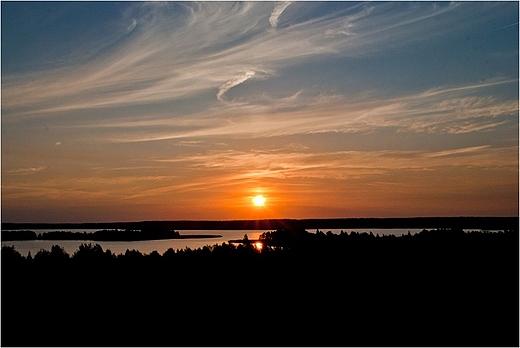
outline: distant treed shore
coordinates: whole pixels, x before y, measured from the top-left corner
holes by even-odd
[[[180,235],[179,231],[161,229],[139,230],[116,230],[101,230],[91,233],[84,232],[56,231],[46,232],[38,234],[30,230],[18,230],[8,231],[2,230],[1,237],[2,241],[38,240],[72,240],[95,241],[138,241],[151,240],[174,239],[217,238],[222,235]]]
[[[2,230],[19,230],[52,229],[62,230],[69,229],[108,229],[141,230],[159,229],[164,230],[266,230],[289,229],[341,229],[372,228],[376,229],[411,228],[427,229],[446,228],[496,230],[506,230],[517,229],[519,225],[519,217],[425,217],[403,218],[348,218],[326,219],[275,219],[253,220],[193,220],[122,222],[94,223],[2,223]]]

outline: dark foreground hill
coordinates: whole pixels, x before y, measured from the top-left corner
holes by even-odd
[[[2,247],[2,346],[519,346],[518,259],[518,229],[496,233],[465,233],[460,230],[424,231],[418,234],[398,237],[353,233],[348,234],[312,233],[296,229],[266,233],[261,236],[264,246],[260,251],[245,239],[241,245],[225,244],[221,246],[144,255],[134,250],[117,256],[97,245],[83,245],[71,256],[55,245],[51,251],[42,251],[31,257],[24,257],[11,247]]]

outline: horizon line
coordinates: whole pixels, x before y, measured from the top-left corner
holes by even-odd
[[[2,221],[2,230],[31,228],[35,229],[58,228],[98,228],[102,227],[109,228],[130,228],[157,227],[181,230],[233,230],[296,229],[300,228],[309,229],[377,228],[387,229],[396,228],[462,228],[498,230],[507,229],[519,229],[518,216],[431,216],[429,217],[389,217],[377,218],[371,217],[351,218],[316,218],[294,219],[289,218],[273,219],[213,220],[154,220],[118,222],[18,222],[11,223]]]

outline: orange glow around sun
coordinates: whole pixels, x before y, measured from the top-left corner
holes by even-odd
[[[261,195],[258,195],[252,198],[252,200],[253,204],[258,207],[261,207],[265,205],[266,199],[266,198]]]

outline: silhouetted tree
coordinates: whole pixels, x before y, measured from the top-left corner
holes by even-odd
[[[127,249],[124,255],[124,258],[128,260],[139,260],[143,258],[143,254],[137,250],[134,249],[132,250]]]
[[[61,247],[57,245],[54,245],[51,247],[50,258],[57,262],[68,260],[70,256],[69,255],[69,254],[65,252],[65,250]]]
[[[50,251],[44,249],[40,249],[35,255],[34,258],[34,262],[37,264],[42,264],[48,262],[50,259]]]
[[[11,268],[15,269],[21,265],[25,264],[25,260],[23,256],[16,250],[14,246],[7,246],[3,245],[1,249],[2,270],[7,269],[7,270]]]
[[[72,256],[73,259],[78,262],[83,263],[93,262],[98,263],[103,261],[109,259],[109,255],[105,254],[102,248],[99,244],[92,245],[91,243],[86,244],[82,243],[78,248],[78,249]]]

